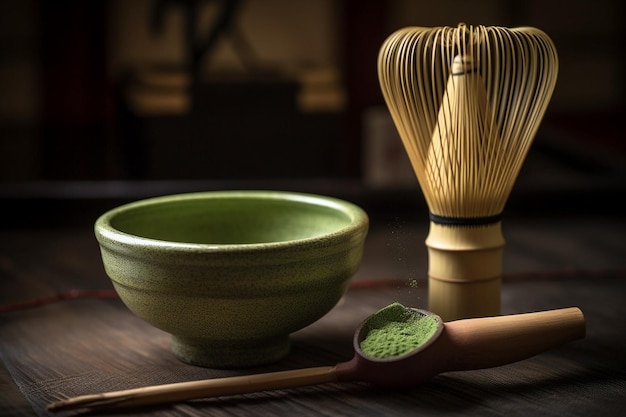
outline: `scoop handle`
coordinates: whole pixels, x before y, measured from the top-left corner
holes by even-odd
[[[581,310],[575,307],[547,311],[501,316],[458,320],[445,323],[445,330],[442,335],[446,341],[439,346],[446,351],[445,371],[455,371],[488,368],[508,364],[528,358],[565,343],[583,338],[586,332],[585,319]]]
[[[177,402],[195,399],[248,393],[313,385],[336,381],[335,367],[324,366],[293,370],[259,374],[228,377],[143,387],[125,390],[84,395],[54,402],[48,405],[47,410],[52,411],[80,410],[86,412],[92,412],[106,410],[115,410]]]

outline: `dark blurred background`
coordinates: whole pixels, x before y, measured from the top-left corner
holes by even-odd
[[[382,101],[376,73],[376,55],[385,37],[399,27],[468,24],[539,27],[553,38],[561,57],[559,80],[552,101],[509,204],[524,210],[528,194],[552,207],[574,209],[594,203],[612,211],[625,187],[624,94],[625,55],[623,23],[624,7],[622,0],[569,1],[565,12],[562,2],[539,0],[424,1],[406,0],[223,0],[1,0],[0,5],[0,193],[5,209],[12,204],[20,212],[34,201],[62,199],[134,198],[171,192],[219,188],[287,188],[338,195],[356,200],[374,195],[370,204],[420,203],[418,186]]]

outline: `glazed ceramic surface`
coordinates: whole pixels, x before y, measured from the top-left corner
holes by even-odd
[[[323,196],[273,191],[226,191],[173,195],[134,202],[114,209],[102,215],[95,223],[95,233],[100,246],[105,269],[121,299],[133,312],[155,326],[173,335],[172,350],[179,359],[196,365],[225,368],[248,367],[275,362],[289,353],[289,334],[316,321],[334,307],[346,290],[350,279],[360,264],[369,219],[362,209],[348,202]]]

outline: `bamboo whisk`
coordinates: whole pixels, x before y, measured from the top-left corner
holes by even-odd
[[[557,81],[558,59],[554,44],[544,32],[532,27],[510,28],[460,25],[456,27],[408,27],[393,33],[382,45],[378,59],[378,72],[382,93],[409,157],[430,211],[430,230],[426,241],[429,257],[429,309],[446,320],[499,314],[502,265],[503,238],[500,218],[546,109]]]

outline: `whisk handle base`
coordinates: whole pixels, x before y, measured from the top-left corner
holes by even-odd
[[[426,240],[429,262],[429,310],[435,312],[446,321],[464,318],[498,315],[500,311],[500,294],[502,267],[502,256],[505,243],[502,235],[500,222],[479,227],[467,226],[450,226],[431,222],[429,234]]]

